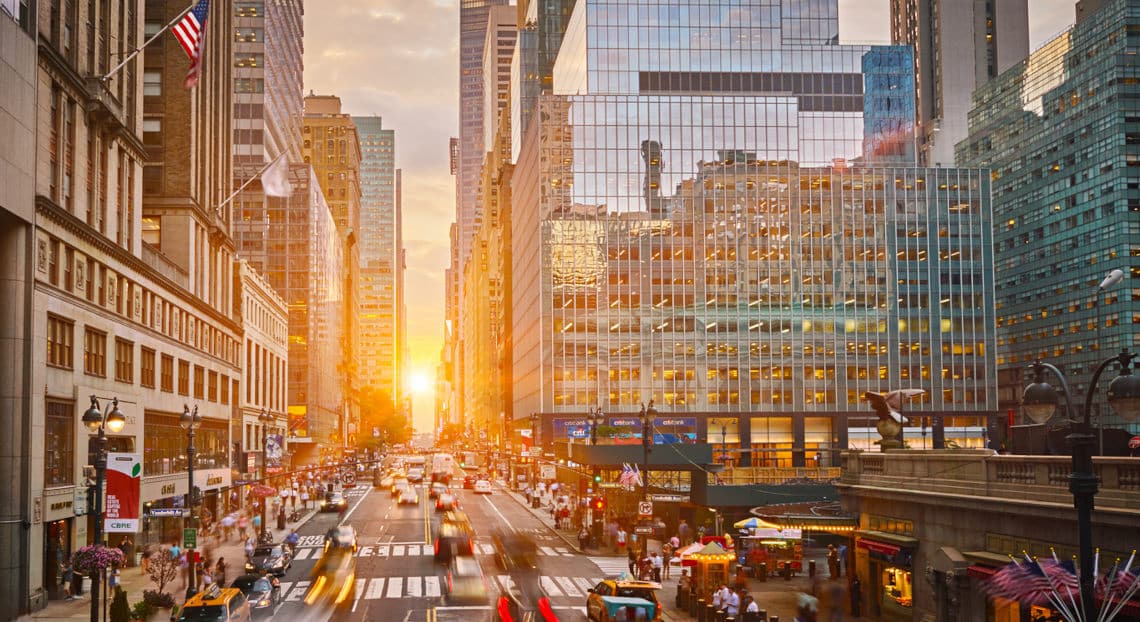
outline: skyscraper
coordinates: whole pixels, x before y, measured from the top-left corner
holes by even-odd
[[[258,167],[285,151],[290,163],[300,163],[302,99],[303,0],[283,0],[275,2],[239,1],[234,3],[234,148],[235,166],[248,163]],[[239,174],[239,180],[249,179]],[[248,175],[258,172],[256,167]]]
[[[1014,409],[1031,378],[1028,365],[1039,359],[1064,368],[1076,403],[1087,390],[1097,364],[1122,349],[1140,346],[1140,294],[1136,257],[1140,255],[1140,197],[1135,172],[1140,160],[1136,147],[1140,137],[1133,129],[1140,120],[1140,88],[1132,77],[1137,68],[1136,39],[1128,34],[1140,27],[1135,0],[1107,0],[1070,29],[1040,47],[1026,59],[975,91],[968,139],[959,145],[959,162],[992,168],[995,203],[995,283],[997,290],[997,347],[998,381],[1002,406]],[[1112,269],[1122,269],[1128,278],[1113,289],[1098,292],[1098,285]],[[1105,410],[1105,421],[1114,426],[1120,421]]]
[[[359,293],[360,325],[360,378],[362,385],[385,391],[395,404],[399,404],[402,394],[398,361],[400,311],[397,304],[401,282],[397,275],[402,269],[402,250],[399,246],[398,223],[400,219],[396,199],[395,130],[383,129],[380,117],[353,117],[359,136],[361,156],[360,171],[361,202],[360,207],[360,264],[361,280]]]
[[[839,46],[836,2],[751,0],[730,5],[681,0],[633,5],[615,0],[578,0],[568,24],[553,72],[553,95],[542,95],[512,177],[512,290],[514,414],[549,413],[554,425],[543,424],[543,439],[566,440],[570,423],[593,407],[626,417],[652,398],[661,412],[687,413],[678,423],[696,433],[717,429],[717,444],[752,465],[802,466],[809,452],[826,465],[848,446],[867,447],[876,439],[861,398],[867,390],[922,387],[926,397],[909,408],[935,420],[959,416],[954,442],[979,447],[987,417],[995,407],[988,173],[979,169],[915,169],[913,51],[906,46]],[[686,24],[690,37],[678,39],[677,23]]]
[[[1028,53],[1028,0],[1006,0],[981,2],[953,0],[890,0],[892,42],[898,44],[913,45],[916,51],[915,57],[920,163],[932,166],[950,166],[954,164],[954,148],[967,134],[967,114],[970,109],[970,97],[974,89],[1025,58]]]

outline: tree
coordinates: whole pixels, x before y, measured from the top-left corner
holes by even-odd
[[[147,568],[147,575],[157,587],[159,593],[164,593],[164,587],[178,577],[180,570],[180,561],[173,557],[169,548],[163,547],[150,557]]]
[[[361,390],[360,395],[361,430],[358,436],[358,445],[367,448],[374,447],[385,441],[389,443],[407,442],[411,434],[411,427],[406,413],[397,408],[390,394],[382,390],[368,387]],[[379,439],[373,435],[374,429],[380,433]]]

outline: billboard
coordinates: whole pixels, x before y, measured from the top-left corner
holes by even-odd
[[[106,505],[104,513],[104,531],[108,533],[122,532],[135,533],[139,531],[139,522],[141,471],[141,455],[137,453],[115,453],[108,453],[106,475]]]

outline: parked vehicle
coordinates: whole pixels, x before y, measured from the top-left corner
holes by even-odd
[[[272,610],[281,600],[280,585],[274,576],[254,573],[242,574],[234,580],[230,587],[239,589],[247,598],[251,611],[251,617],[272,616]]]

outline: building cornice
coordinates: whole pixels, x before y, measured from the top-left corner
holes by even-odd
[[[95,232],[84,222],[46,197],[36,194],[36,208],[37,214],[62,227],[83,241],[93,246],[104,256],[112,259],[157,283],[192,309],[207,317],[217,325],[232,332],[236,336],[241,336],[243,332],[240,324],[204,303],[180,285],[155,270],[148,264],[119,246],[110,242],[107,238]]]

